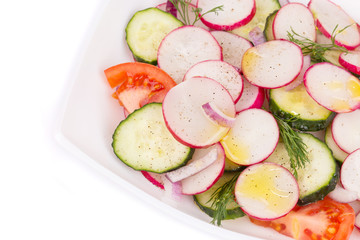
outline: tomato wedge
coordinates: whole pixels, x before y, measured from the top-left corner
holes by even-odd
[[[264,221],[251,218],[249,219],[254,223],[261,226],[273,228],[280,233],[298,240],[344,240],[349,239],[354,227],[355,215],[353,208],[349,204],[339,203],[327,197],[325,199],[302,207],[297,206],[297,207],[284,217],[270,221]]]
[[[105,70],[104,73],[111,88],[115,88],[115,92],[113,95],[125,109],[129,113],[130,113],[148,103],[155,102],[162,102],[166,94],[176,83],[165,71],[153,65],[139,62],[129,62],[116,65]]]

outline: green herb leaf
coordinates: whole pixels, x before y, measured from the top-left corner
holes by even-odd
[[[285,147],[290,158],[290,165],[293,171],[295,178],[299,177],[298,176],[297,171],[300,168],[304,168],[307,162],[309,162],[308,154],[306,149],[307,147],[297,132],[291,128],[291,127],[288,123],[297,119],[297,117],[292,118],[287,120],[284,120],[275,115],[274,116],[276,120],[277,120],[281,137],[285,145]]]
[[[216,224],[217,226],[221,226],[221,221],[227,218],[227,211],[226,207],[230,201],[235,199],[234,192],[235,184],[240,173],[236,173],[230,180],[215,190],[208,202],[212,202],[212,206],[211,207],[215,209],[215,213],[214,214],[213,219],[211,222],[212,224]]]
[[[330,40],[331,38],[331,44],[320,44],[316,42],[312,41],[312,40],[297,33],[291,28],[291,32],[288,32],[288,37],[289,41],[293,42],[299,46],[300,46],[304,55],[310,55],[312,61],[315,62],[328,62],[328,61],[324,56],[325,52],[329,50],[337,50],[341,52],[349,52],[346,48],[339,46],[335,43],[335,39],[337,35],[346,30],[346,29],[352,25],[350,25],[340,30],[337,30],[338,26],[337,24],[333,31]]]
[[[198,20],[199,22],[200,18],[207,14],[212,13],[218,14],[218,11],[223,11],[223,5],[215,7],[204,13],[202,13],[202,9],[200,8],[193,7],[189,4],[191,4],[191,0],[169,0],[174,6],[176,9],[180,17],[182,22],[186,25],[194,25]],[[191,23],[189,12],[190,5],[192,9],[192,12],[196,13],[195,14],[195,19]]]

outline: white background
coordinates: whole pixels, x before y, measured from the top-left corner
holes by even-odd
[[[8,1],[0,0],[0,119],[0,239],[8,240],[19,239],[64,239],[68,240],[77,239],[155,239],[216,239],[156,209],[147,203],[142,201],[59,146],[54,139],[55,130],[71,76],[87,33],[93,23],[98,10],[106,1],[96,0],[12,0]]]

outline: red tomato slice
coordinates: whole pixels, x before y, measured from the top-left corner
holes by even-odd
[[[266,227],[270,227],[283,234],[298,240],[344,240],[349,239],[354,227],[355,215],[353,208],[349,204],[339,203],[327,197],[324,200],[301,207],[298,206],[284,217],[270,221],[264,221],[251,218],[249,219],[255,224]]]
[[[175,81],[163,70],[153,65],[139,62],[131,62],[127,63],[123,63],[109,68],[104,71],[109,84],[111,88],[115,88],[116,90],[113,96],[118,99],[120,104],[125,108],[128,113],[130,113],[148,103],[155,102],[162,102],[166,94],[172,87],[176,85]]]

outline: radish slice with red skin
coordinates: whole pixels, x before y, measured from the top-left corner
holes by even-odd
[[[161,174],[153,173],[145,171],[141,171],[141,172],[146,179],[156,186],[164,190],[164,186],[163,175]]]
[[[332,136],[335,142],[339,147],[341,149],[346,153],[350,153],[354,151],[360,147],[360,126],[359,122],[360,118],[360,109],[358,109],[349,113],[345,113],[337,114],[334,119],[331,126],[332,128]]]
[[[316,41],[316,31],[315,22],[312,14],[307,7],[300,3],[289,3],[281,8],[277,13],[274,19],[272,28],[273,28],[274,39],[288,39],[288,33],[293,34],[292,30],[293,31],[301,36],[309,39],[312,41]],[[303,40],[305,39],[295,35],[294,36],[295,39]]]
[[[212,79],[201,77],[194,77],[192,78],[180,83],[171,89],[170,90],[165,97],[163,103],[163,113],[166,125],[176,139],[185,145],[195,148],[207,147],[221,140],[227,133],[229,128],[220,126],[209,119],[203,112],[202,107],[205,103],[212,102],[226,115],[230,117],[235,117],[235,106],[232,98],[226,89],[219,83]]]
[[[235,119],[226,115],[215,105],[211,102],[210,102],[203,105],[202,104],[202,109],[203,109],[206,116],[207,116],[213,121],[217,124],[221,126],[230,128],[234,125]]]
[[[292,82],[284,87],[284,89],[288,91],[293,89],[300,85],[303,81],[303,79],[304,75],[307,70],[311,65],[311,59],[310,55],[307,55],[303,56],[303,66],[300,73],[296,79]]]
[[[195,21],[197,15],[196,14],[194,11],[196,8],[195,4],[189,3],[186,5],[188,6],[189,20],[191,23]],[[200,21],[196,21],[194,25],[194,26],[203,28],[207,30],[211,30]],[[167,4],[167,2],[160,4],[155,7],[158,8],[161,10],[169,12],[166,10]],[[183,21],[183,20],[180,15],[181,14],[177,14],[177,10],[175,8],[176,13],[176,17],[181,21]],[[174,15],[173,13],[172,15]]]
[[[353,152],[346,158],[341,167],[340,174],[340,179],[342,184],[345,189],[349,191],[356,192],[357,196],[357,199],[360,200],[360,152],[360,148]]]
[[[240,0],[242,1],[234,0],[198,0],[196,6],[202,9],[202,13],[205,13],[214,8],[219,6],[223,6],[222,11],[219,11],[205,14],[200,18],[203,23],[207,26],[212,29],[229,31],[246,24],[251,21],[255,14],[256,8],[255,0]]]
[[[235,194],[236,200],[242,210],[252,217],[263,220],[270,220],[282,217],[292,210],[297,204],[299,196],[299,187],[295,178],[287,169],[277,164],[271,163],[259,163],[251,166],[242,171],[235,185]]]
[[[340,54],[339,58],[339,62],[343,67],[352,72],[356,74],[360,75],[360,51],[353,51],[355,52],[350,52],[346,53],[344,52]]]
[[[259,87],[253,85],[246,80],[244,80],[244,89],[242,94],[239,100],[235,105],[236,111],[238,113],[243,110],[251,108],[261,108],[264,102],[265,97],[265,93],[263,89]]]
[[[224,61],[216,60],[206,60],[208,61],[203,61],[196,64],[191,67],[186,73],[183,82],[193,77],[197,76],[210,78],[218,82],[224,86],[228,91],[232,97],[234,102],[237,102],[241,95],[243,90],[243,80],[239,72],[230,64]]]
[[[355,192],[347,190],[342,187],[340,183],[338,183],[333,191],[328,194],[329,197],[338,202],[343,203],[350,203],[356,201],[358,198],[358,194]]]
[[[359,212],[356,216],[355,221],[355,227],[357,227],[359,231],[360,229],[360,214]]]
[[[215,38],[218,42],[222,48],[223,54],[223,59],[226,63],[227,62],[237,68],[241,71],[241,61],[246,50],[252,47],[253,46],[250,41],[244,38],[232,33],[223,31],[211,31],[211,33]]]
[[[309,94],[316,102],[331,111],[339,113],[351,112],[360,107],[360,80],[355,77],[350,73],[342,68],[329,63],[324,62],[312,65],[306,72],[304,76],[304,83]]]
[[[184,179],[184,180],[180,181],[182,186],[182,193],[185,195],[193,195],[201,193],[209,189],[222,175],[224,171],[225,165],[225,155],[224,151],[222,147],[219,143],[214,144],[214,145],[207,148],[196,149],[193,156],[193,159],[200,158],[207,154],[214,149],[218,152],[216,161],[209,166],[203,170],[194,175]],[[191,164],[192,159],[188,162]]]
[[[303,62],[303,55],[301,49],[295,44],[286,40],[272,40],[274,41],[269,41],[251,48],[246,51],[243,57],[242,64],[242,70],[245,77],[249,82],[257,86],[265,88],[279,88],[291,83],[299,74],[302,68]]]
[[[206,30],[198,27],[190,26],[184,26],[173,30],[168,34],[167,34],[160,44],[158,51],[158,66],[164,70],[173,78],[176,83],[181,83],[186,72],[190,67],[199,62],[207,60],[222,60],[222,49],[214,37]]]
[[[221,143],[225,150],[227,158],[238,164],[245,165],[251,165],[265,160],[275,150],[279,137],[279,129],[277,123],[272,114],[264,110],[252,108],[242,111],[236,116],[234,125],[229,132],[221,141]]]
[[[166,177],[172,182],[176,182],[180,181],[197,173],[203,170],[216,161],[218,156],[218,152],[217,149],[213,149],[206,154],[207,155],[200,157],[202,158],[195,159],[186,165],[180,168],[167,173],[166,172]]]
[[[349,50],[353,50],[360,45],[360,33],[354,20],[339,6],[332,2],[328,0],[311,0],[308,5],[309,8],[313,14],[316,24],[318,28],[327,38],[331,38],[331,36],[334,30],[339,31],[345,29],[345,30],[337,34],[335,38],[335,42],[337,45],[345,47]]]

